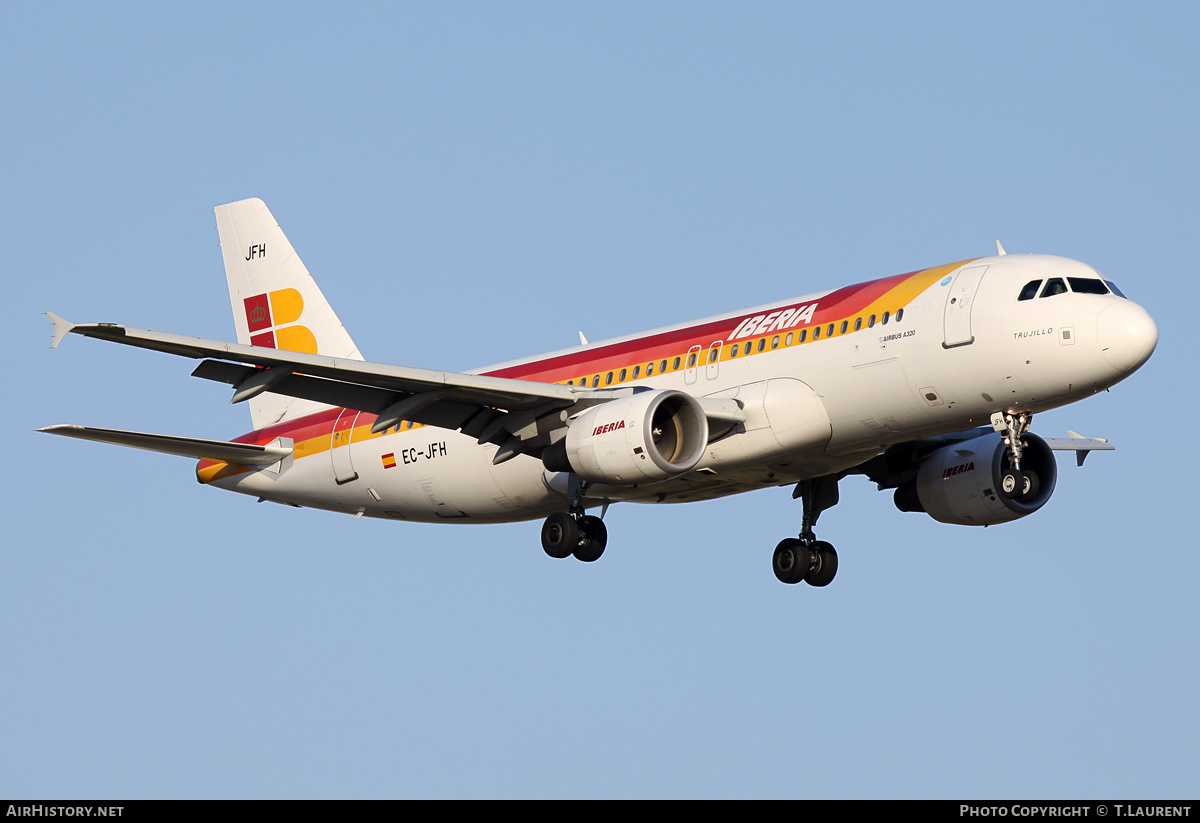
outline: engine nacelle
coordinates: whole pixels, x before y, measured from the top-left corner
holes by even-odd
[[[703,455],[708,439],[708,421],[698,400],[685,393],[673,389],[638,393],[593,407],[572,421],[564,438],[544,451],[543,462],[550,471],[573,471],[587,481],[617,485],[631,485],[662,481],[686,472],[695,466]]]
[[[915,480],[897,489],[895,498],[897,507],[907,511],[922,510],[940,522],[963,525],[991,525],[1015,520],[1037,511],[1050,497],[1056,484],[1057,470],[1053,452],[1043,440],[1028,433],[1022,438],[1025,444],[1020,467],[1027,480],[1006,493],[1004,476],[1009,465],[1002,433],[989,433],[973,439],[942,447],[928,455],[922,462]]]

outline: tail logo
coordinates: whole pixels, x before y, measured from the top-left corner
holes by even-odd
[[[300,317],[303,311],[303,299],[298,290],[289,288],[251,296],[244,300],[245,310],[251,345],[315,354],[318,350],[316,339],[311,330],[304,325],[293,325]]]

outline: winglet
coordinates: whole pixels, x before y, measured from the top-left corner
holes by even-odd
[[[45,312],[46,316],[51,320],[53,327],[51,348],[57,348],[63,337],[73,329],[75,325],[56,315],[50,312]]]
[[[1006,252],[1000,241],[996,239],[996,243],[998,255],[1005,256]]]

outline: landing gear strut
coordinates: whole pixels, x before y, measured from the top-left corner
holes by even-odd
[[[802,530],[798,538],[788,538],[778,543],[773,555],[773,569],[776,576],[782,583],[794,584],[803,581],[812,586],[821,587],[829,585],[836,575],[838,563],[837,553],[831,544],[816,539],[814,527],[820,513],[838,503],[837,476],[832,475],[799,482],[793,496],[802,498],[803,506]]]
[[[1040,487],[1040,481],[1036,473],[1030,470],[1021,470],[1021,460],[1025,447],[1023,437],[1032,424],[1032,414],[1017,414],[997,412],[990,418],[995,431],[1004,433],[1004,442],[1007,448],[1007,452],[1000,482],[1001,491],[1005,496],[1018,500],[1029,499],[1036,496]]]
[[[585,562],[595,562],[603,554],[607,541],[607,530],[601,518],[585,514],[582,504],[582,494],[586,483],[573,477],[569,484],[570,512],[554,512],[544,521],[541,533],[541,540],[544,551],[553,558],[560,559],[573,555],[579,560]]]

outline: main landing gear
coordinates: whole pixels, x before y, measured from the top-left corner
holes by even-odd
[[[542,547],[549,556],[560,559],[573,555],[580,561],[593,562],[601,556],[606,546],[607,538],[607,531],[602,519],[588,515],[576,515],[565,512],[556,512],[545,519],[541,532]]]
[[[595,562],[603,554],[607,541],[607,530],[601,518],[585,514],[582,503],[583,492],[586,485],[582,480],[573,475],[568,483],[570,502],[570,511],[551,514],[543,523],[541,538],[543,548],[550,557],[561,559],[573,555],[579,560],[585,562]]]
[[[817,540],[813,528],[820,513],[838,503],[837,476],[830,475],[799,482],[792,497],[801,497],[803,502],[802,530],[798,538],[787,538],[779,543],[773,552],[773,569],[776,576],[783,583],[794,584],[803,581],[812,586],[821,587],[829,585],[836,575],[838,564],[837,554],[833,546],[827,542]]]

